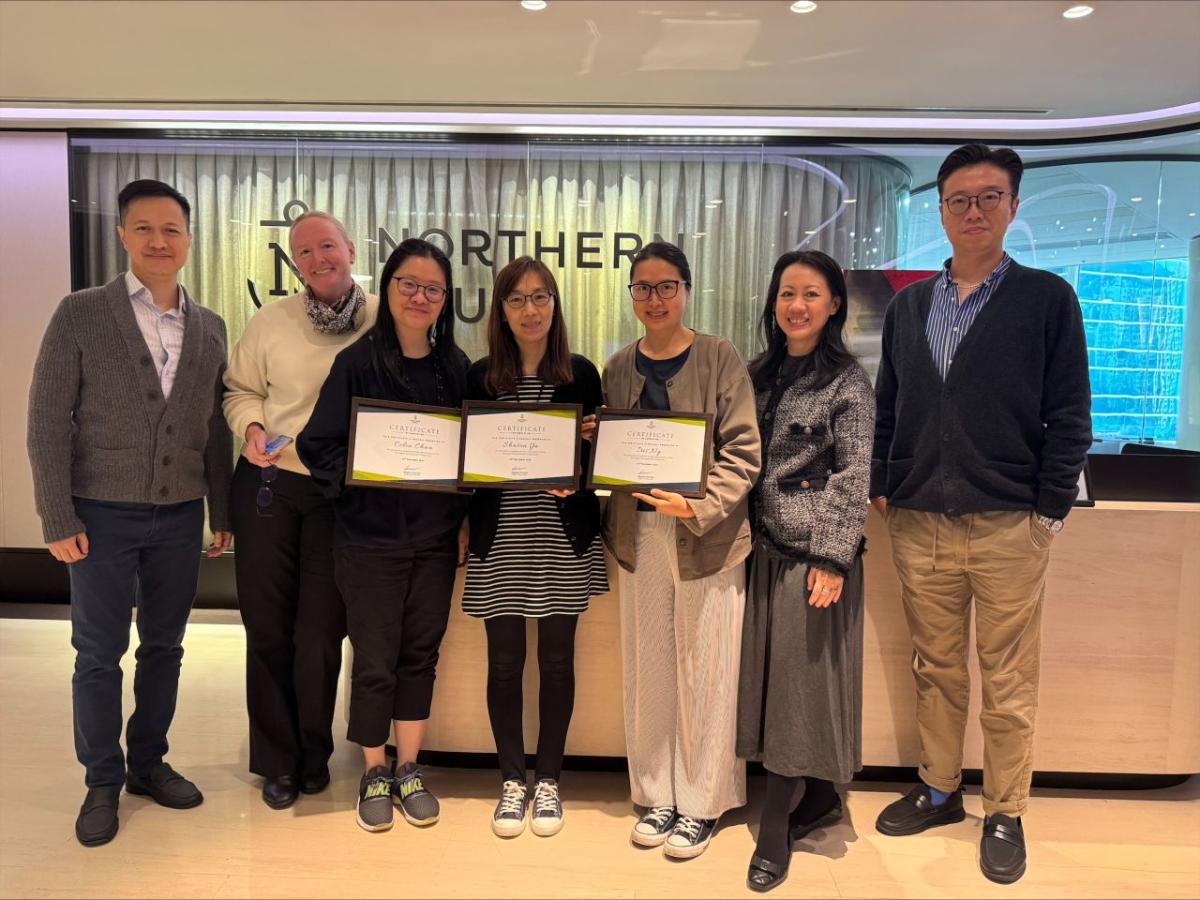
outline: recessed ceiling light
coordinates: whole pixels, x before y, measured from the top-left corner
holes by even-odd
[[[1194,212],[1189,212],[1189,217],[1193,217],[1197,216],[1197,213],[1193,211]]]
[[[1063,17],[1069,19],[1076,19],[1085,17],[1091,14],[1095,10],[1090,6],[1082,4],[1070,7],[1062,13]]]
[[[548,4],[547,4],[546,0],[521,0],[520,4],[525,10],[532,11],[541,11],[546,9]]]
[[[812,0],[797,0],[789,6],[791,12],[798,14],[804,14],[812,12],[817,9],[817,3]]]
[[[1130,197],[1130,201],[1135,203],[1142,202],[1144,198],[1141,196],[1133,196],[1135,197]]]

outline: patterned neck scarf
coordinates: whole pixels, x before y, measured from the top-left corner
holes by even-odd
[[[353,331],[355,315],[365,303],[365,293],[358,284],[354,283],[348,293],[335,304],[329,305],[315,298],[310,288],[306,286],[304,292],[305,306],[308,317],[315,330],[322,333],[338,335]]]

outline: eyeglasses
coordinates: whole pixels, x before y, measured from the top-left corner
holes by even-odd
[[[532,302],[535,307],[543,308],[556,298],[553,293],[545,290],[540,290],[529,294],[513,293],[504,298],[503,303],[511,309],[518,310],[524,308],[527,302]]]
[[[964,215],[974,202],[981,212],[991,211],[999,205],[1003,196],[1009,192],[990,190],[976,195],[957,194],[940,201],[951,214],[957,216]]]
[[[653,293],[663,300],[673,299],[677,294],[681,285],[690,287],[690,283],[677,280],[664,280],[652,285],[648,283],[632,283],[628,285],[629,294],[635,303],[647,302]]]
[[[400,293],[408,298],[414,296],[419,292],[423,292],[428,302],[435,304],[442,302],[447,292],[443,286],[429,284],[423,285],[409,278],[392,276]]]
[[[271,465],[260,468],[260,479],[261,483],[256,496],[256,510],[259,516],[271,517],[271,513],[267,511],[273,500],[273,494],[271,485],[278,475],[278,465]]]

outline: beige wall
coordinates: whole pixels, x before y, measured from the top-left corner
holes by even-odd
[[[0,132],[0,547],[42,546],[40,523],[35,511],[31,476],[25,446],[27,400],[32,369],[43,332],[58,301],[70,291],[69,198],[66,134],[49,132]]]

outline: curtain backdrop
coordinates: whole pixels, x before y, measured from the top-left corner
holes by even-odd
[[[887,158],[831,151],[819,155],[758,147],[699,148],[604,144],[512,145],[264,142],[260,141],[87,139],[74,142],[73,204],[77,255],[86,284],[102,284],[127,266],[115,229],[117,193],[130,180],[153,177],[176,186],[192,203],[193,250],[182,280],[198,301],[222,314],[235,341],[257,305],[294,291],[300,283],[286,263],[287,222],[306,208],[329,211],[345,223],[358,249],[355,276],[370,292],[393,244],[435,228],[428,238],[453,253],[460,343],[473,359],[485,354],[484,314],[494,274],[511,258],[526,253],[539,256],[557,274],[573,349],[602,364],[609,354],[640,334],[627,292],[629,252],[658,235],[681,244],[693,267],[694,296],[687,320],[695,328],[727,336],[746,356],[758,351],[757,326],[773,262],[782,252],[800,245],[826,251],[848,268],[868,268],[895,257],[904,201],[910,188],[908,171]]]

